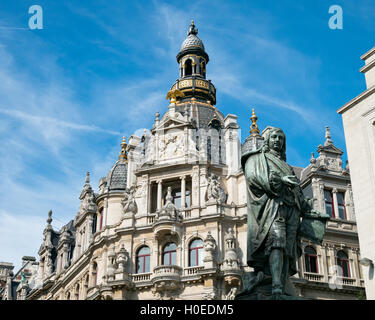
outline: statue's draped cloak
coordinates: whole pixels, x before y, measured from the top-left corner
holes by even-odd
[[[290,188],[283,186],[277,191],[272,188],[270,178],[270,171],[274,170],[281,176],[294,175],[292,168],[285,162],[270,153],[265,153],[260,150],[256,150],[242,156],[242,163],[246,179],[247,193],[247,224],[248,228],[247,253],[247,261],[248,265],[257,269],[263,269],[268,257],[265,256],[264,243],[271,226],[277,214],[280,205],[286,203],[297,210],[301,212],[301,199],[299,193],[299,187],[295,188]],[[295,274],[295,262],[300,254],[299,242],[295,238],[293,242],[288,244],[293,247],[289,251],[293,253],[290,269],[291,274]],[[299,223],[297,219],[296,223]]]

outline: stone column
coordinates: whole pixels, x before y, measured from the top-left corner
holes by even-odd
[[[153,269],[159,265],[159,262],[161,265],[161,262],[159,260],[159,245],[157,237],[155,237],[153,246],[152,255],[152,259],[150,262],[150,272],[153,272]]]
[[[180,176],[181,182],[181,209],[184,209],[185,208],[186,196],[186,178],[187,177],[183,176],[181,178]]]
[[[332,191],[333,197],[333,201],[334,207],[333,209],[335,218],[340,218],[339,215],[338,204],[337,193],[338,191],[335,187]]]
[[[147,197],[147,213],[151,213],[152,195],[152,183],[148,181],[147,184],[147,190],[148,188]]]
[[[158,185],[157,194],[157,210],[161,210],[162,204],[162,180],[157,180]]]

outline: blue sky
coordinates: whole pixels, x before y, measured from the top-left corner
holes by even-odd
[[[83,1],[3,0],[0,4],[0,195],[0,261],[11,261],[19,268],[22,255],[37,255],[49,209],[53,210],[53,226],[57,229],[74,217],[79,207],[79,194],[84,183],[86,170],[91,172],[92,185],[96,190],[100,177],[105,176],[118,157],[122,135],[129,136],[138,130],[151,127],[157,111],[163,113],[167,108],[166,94],[178,75],[176,57],[192,18],[195,22],[210,58],[207,68],[207,76],[217,87],[217,107],[225,114],[232,113],[237,115],[244,140],[249,131],[251,108],[255,108],[260,129],[270,125],[283,128],[287,136],[287,157],[290,164],[304,167],[319,144],[324,143],[324,126],[330,126],[334,143],[346,153],[342,121],[336,110],[365,89],[364,77],[358,70],[363,64],[359,57],[374,46],[375,11],[370,0],[350,1],[307,0],[303,1],[163,1],[97,0]],[[44,30],[28,29],[29,6],[39,4],[43,9]],[[343,6],[343,30],[332,30],[328,28],[329,7],[335,4]]]

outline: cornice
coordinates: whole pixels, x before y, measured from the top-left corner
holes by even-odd
[[[351,100],[339,109],[337,111],[338,114],[342,114],[348,110],[353,107],[367,97],[375,92],[375,85],[374,85],[353,99]]]

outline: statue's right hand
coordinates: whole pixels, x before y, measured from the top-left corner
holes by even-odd
[[[294,187],[292,186],[298,186],[299,183],[298,182],[297,178],[294,176],[290,176],[290,175],[288,176],[283,176],[281,179],[286,185]]]

